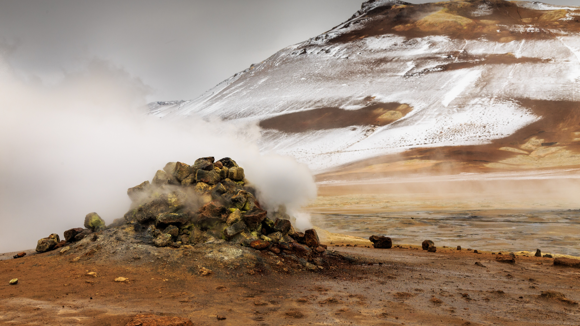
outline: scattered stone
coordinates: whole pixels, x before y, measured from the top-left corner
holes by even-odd
[[[535,257],[542,257],[542,254],[540,249],[537,249],[536,254],[535,252]]]
[[[474,250],[474,253],[477,254],[479,253],[478,250]]]
[[[384,249],[388,249],[392,248],[392,241],[390,237],[372,235],[374,236],[369,237],[369,240],[373,243],[373,247],[375,248]]]
[[[26,252],[20,252],[13,256],[14,259],[21,258],[25,256],[26,254]]]
[[[422,243],[422,249],[424,250],[428,250],[429,248],[430,247],[435,246],[433,241],[429,240],[424,240]]]
[[[315,251],[319,253],[322,253],[326,251],[326,248],[322,246],[320,246],[316,248]]]
[[[95,272],[89,272],[85,275],[94,277],[96,278],[97,277],[97,273]]]
[[[11,285],[16,285],[18,283],[18,279],[16,278],[12,279],[9,281],[10,286]]]
[[[457,250],[462,250],[461,246],[457,246]]]
[[[276,254],[280,254],[281,252],[281,250],[277,247],[270,247],[269,250]]]
[[[546,299],[559,301],[567,304],[574,305],[578,305],[578,302],[566,298],[564,294],[556,291],[542,291],[540,297]]]
[[[118,282],[128,282],[129,280],[128,278],[122,277],[118,277],[113,281]]]
[[[60,240],[59,236],[58,235],[53,233],[48,237],[40,239],[37,243],[36,252],[41,253],[49,251],[55,249],[58,244],[59,244]]]
[[[224,320],[227,318],[224,316],[218,315],[216,316],[217,320],[221,320],[219,321]]]
[[[487,267],[482,264],[483,263],[478,262],[475,262],[475,265],[482,267],[486,268],[484,267]]]
[[[85,228],[89,229],[95,232],[98,231],[102,230],[106,228],[106,225],[104,221],[97,213],[93,212],[86,215],[84,223]]]
[[[262,240],[255,240],[250,243],[250,247],[251,247],[258,250],[262,250],[266,249],[271,245],[270,242]]]
[[[315,248],[319,246],[320,246],[320,242],[319,238],[315,229],[309,229],[304,232],[304,240],[306,245],[311,248]]]
[[[580,268],[580,260],[567,258],[556,258],[554,261],[554,266],[560,266],[576,268]]]
[[[502,263],[516,264],[515,263],[515,256],[509,255],[510,256],[501,255],[497,255],[496,257],[496,261]]]
[[[429,246],[427,250],[429,252],[436,252],[436,247],[434,246]]]
[[[199,274],[202,276],[208,276],[212,274],[212,271],[204,267],[201,267],[199,270]]]
[[[297,310],[294,310],[286,312],[286,315],[289,317],[299,319],[299,318],[303,318],[306,316],[303,313]]]
[[[546,258],[552,258],[554,257],[550,254],[544,254],[543,257]]]
[[[430,299],[430,303],[431,302],[435,304],[442,304],[443,302],[443,301],[435,297],[433,297]]]
[[[136,315],[131,321],[126,324],[126,326],[194,326],[193,322],[187,318],[179,317],[160,316],[154,315]]]

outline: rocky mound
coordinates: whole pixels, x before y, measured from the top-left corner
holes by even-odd
[[[98,252],[108,252],[107,259],[124,259],[164,253],[157,248],[167,247],[190,250],[199,245],[198,253],[221,257],[226,260],[256,254],[255,250],[269,252],[272,257],[279,255],[289,257],[300,266],[313,270],[322,269],[328,256],[314,229],[298,232],[291,224],[292,217],[286,213],[284,207],[278,207],[274,210],[267,211],[257,199],[258,191],[245,177],[244,170],[233,160],[227,157],[216,162],[212,156],[195,160],[193,165],[177,162],[168,163],[162,170],[157,171],[152,181],[146,181],[127,190],[132,202],[130,209],[122,218],[116,220],[108,228],[98,214],[90,213],[85,218],[84,228],[74,228],[64,232],[65,240],[60,241],[58,233],[38,241],[36,251],[40,253],[63,247],[60,254],[71,254],[77,249],[83,252],[75,261],[92,256]],[[125,249],[121,250],[121,241],[126,243]]]

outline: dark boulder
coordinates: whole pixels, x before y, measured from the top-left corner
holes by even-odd
[[[230,199],[230,205],[236,208],[241,210],[245,207],[247,200],[247,194],[245,191],[241,190],[239,191],[238,191],[236,195],[232,196]]]
[[[291,237],[299,243],[302,244],[306,244],[305,239],[305,233],[303,232],[295,232]]]
[[[89,229],[83,229],[82,231],[76,234],[74,238],[74,242],[77,242],[83,239],[88,235],[93,233],[93,231]]]
[[[80,233],[85,229],[82,228],[72,228],[74,229],[70,229],[64,232],[64,237],[67,242],[72,242],[76,241],[75,238],[76,235]]]
[[[289,251],[293,250],[292,242],[281,242],[277,245],[283,250],[287,250]]]
[[[304,232],[305,240],[304,240],[306,245],[311,248],[315,248],[319,246],[320,246],[320,242],[319,238],[315,229],[309,229]]]
[[[536,254],[535,252],[535,257],[542,257],[542,254],[540,249],[537,249]]]
[[[513,255],[501,255],[501,254],[496,256],[496,261],[499,262],[504,263],[515,264],[515,256]]]
[[[187,164],[181,162],[177,162],[175,167],[174,176],[180,183],[192,174],[192,170],[190,166]]]
[[[277,231],[274,228],[275,224],[274,220],[273,222],[268,216],[262,221],[262,233],[266,235]]]
[[[213,161],[205,158],[200,158],[195,161],[195,162],[191,167],[191,171],[195,173],[196,172],[200,170],[210,171],[214,171],[214,166]]]
[[[215,171],[213,169],[209,171],[198,169],[195,174],[197,182],[203,182],[212,185],[219,183],[221,179],[220,176],[219,172]]]
[[[243,181],[245,177],[244,169],[240,167],[233,167],[228,169],[228,178],[235,181]]]
[[[58,234],[54,234],[54,233],[49,236],[45,238],[38,240],[36,248],[36,252],[41,253],[49,251],[55,249],[58,244],[59,244],[60,240]]]
[[[219,219],[223,222],[226,222],[229,215],[228,209],[218,201],[211,201],[203,206],[199,211],[199,217],[201,220],[206,219],[215,219],[215,218]]]
[[[234,167],[238,167],[238,164],[232,159],[228,157],[226,157],[221,159],[217,162],[220,162],[223,166],[228,168],[229,169]]]
[[[228,227],[224,230],[224,236],[228,239],[232,238],[236,235],[247,230],[247,228],[246,224],[242,221],[237,221],[239,222],[234,223]]]
[[[21,258],[25,256],[26,254],[26,252],[20,252],[13,256],[14,259]]]
[[[252,230],[256,230],[264,220],[267,216],[267,212],[259,208],[255,207],[252,211],[248,212],[243,215],[243,220],[248,227]]]
[[[275,223],[273,229],[278,232],[280,232],[284,234],[288,234],[292,226],[290,221],[286,219],[277,219]]]
[[[191,220],[189,215],[184,213],[160,213],[156,218],[157,225],[158,224],[185,224],[189,222]]]
[[[429,240],[424,240],[422,243],[422,249],[424,250],[428,250],[429,248],[429,247],[433,246],[433,247],[435,246],[433,241]]]
[[[368,239],[373,243],[373,247],[375,248],[388,249],[392,248],[392,241],[390,237],[380,236],[373,235]]]
[[[303,255],[310,255],[312,251],[309,247],[295,242],[293,243],[292,244],[292,249],[297,253]]]

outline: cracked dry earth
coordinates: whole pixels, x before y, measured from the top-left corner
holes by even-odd
[[[341,263],[317,273],[291,269],[287,272],[273,271],[266,274],[254,273],[214,273],[209,276],[201,276],[177,265],[158,262],[151,266],[87,260],[74,262],[57,255],[30,255],[23,258],[0,261],[0,273],[3,277],[0,287],[0,325],[125,325],[137,314],[186,317],[196,325],[460,325],[577,325],[580,321],[578,282],[580,278],[580,269],[554,266],[551,258],[518,257],[514,265],[496,262],[494,255],[488,253],[478,254],[465,250],[438,249],[436,254],[412,248],[380,249],[357,247],[330,246],[328,250],[336,250],[349,257],[359,257],[350,263]],[[18,285],[9,285],[8,280],[19,277]],[[126,277],[130,282],[114,282],[116,277]],[[96,277],[87,275],[88,270],[96,272]],[[553,291],[548,295],[540,295],[546,291]]]

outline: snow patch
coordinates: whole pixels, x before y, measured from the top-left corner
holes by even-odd
[[[482,72],[481,70],[476,70],[474,71],[470,71],[466,73],[462,72],[459,73],[465,74],[447,94],[445,94],[442,104],[446,107],[462,93],[469,87],[473,85],[480,77]]]

